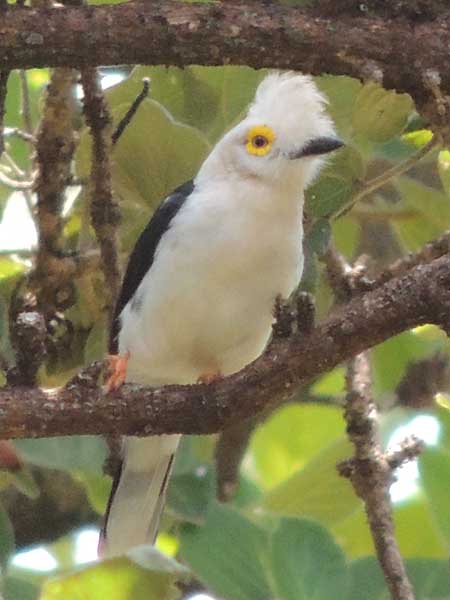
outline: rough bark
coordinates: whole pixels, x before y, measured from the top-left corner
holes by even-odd
[[[358,296],[340,308],[326,321],[313,328],[309,334],[274,339],[265,353],[241,372],[209,385],[175,386],[153,389],[127,384],[114,394],[104,395],[97,385],[95,374],[82,376],[64,388],[52,390],[13,387],[0,389],[0,438],[38,437],[71,434],[133,434],[142,435],[168,433],[200,434],[217,432],[291,398],[301,385],[370,347],[414,326],[426,323],[434,323],[449,331],[450,297],[450,256],[446,255],[426,265],[420,265],[407,272],[404,276],[393,279],[374,291]]]
[[[450,29],[450,13],[441,2],[434,2],[432,11],[395,10],[391,19],[386,18],[385,12],[354,10],[355,2],[345,13],[345,5],[337,18],[332,14],[323,16],[331,2],[322,2],[317,9],[295,8],[252,0],[221,3],[184,3],[171,0],[156,0],[152,2],[133,2],[111,6],[69,6],[50,8],[32,8],[9,5],[0,10],[0,69],[52,66],[69,66],[73,67],[120,64],[222,65],[227,64],[244,64],[254,67],[288,68],[318,74],[325,72],[337,75],[382,78],[384,86],[411,93],[421,109],[427,104],[430,96],[428,77],[440,79],[443,91],[450,91],[450,72],[448,68]]]

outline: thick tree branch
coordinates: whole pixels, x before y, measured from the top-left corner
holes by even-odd
[[[199,434],[216,432],[290,399],[302,384],[366,349],[416,325],[432,322],[450,330],[450,256],[446,255],[426,265],[419,265],[401,277],[393,279],[374,291],[359,295],[342,307],[324,323],[317,326],[308,334],[276,339],[264,354],[241,372],[210,385],[170,386],[160,389],[150,389],[128,383],[115,394],[104,395],[98,387],[95,378],[86,377],[82,386],[79,381],[60,389],[46,391],[28,388],[0,388],[0,438],[36,437],[72,434],[138,434],[184,433]]]
[[[2,12],[0,23],[0,69],[58,66],[72,67],[123,64],[170,64],[177,65],[200,64],[207,65],[244,64],[254,67],[289,68],[315,74],[326,72],[366,78],[375,72],[382,75],[384,86],[411,93],[421,109],[431,96],[423,77],[426,72],[438,73],[444,93],[450,91],[450,73],[448,67],[448,41],[450,37],[450,11],[442,11],[435,20],[417,21],[412,14],[391,19],[370,15],[339,14],[339,18],[318,16],[312,9],[287,7],[276,3],[265,3],[254,0],[213,3],[184,3],[171,0],[156,0],[101,6],[70,6],[50,8],[31,8],[8,5]]]

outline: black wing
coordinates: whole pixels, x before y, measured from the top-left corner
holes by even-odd
[[[168,229],[172,220],[195,188],[192,179],[176,189],[157,209],[138,239],[129,259],[118,300],[115,309],[111,330],[109,345],[109,352],[115,355],[118,351],[118,336],[120,329],[120,323],[119,316],[126,305],[134,295],[141,282],[153,263],[156,249],[161,238]]]

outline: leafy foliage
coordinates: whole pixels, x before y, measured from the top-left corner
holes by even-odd
[[[342,367],[315,381],[294,404],[280,408],[255,430],[244,458],[239,491],[227,507],[215,501],[214,438],[191,438],[183,440],[171,482],[159,545],[189,567],[192,576],[225,600],[332,600],[382,600],[389,595],[378,566],[363,509],[347,482],[337,475],[336,463],[351,454],[339,405],[344,392]],[[411,98],[345,77],[324,76],[316,80],[330,100],[330,112],[347,147],[330,161],[307,195],[307,267],[304,286],[314,291],[320,316],[328,311],[333,300],[320,261],[331,239],[349,261],[366,252],[379,267],[428,241],[450,227],[450,151],[434,152],[414,168],[353,204],[369,180],[409,157],[431,139],[417,118]],[[121,248],[125,257],[160,200],[175,187],[193,175],[220,135],[241,117],[264,73],[244,67],[205,68],[194,66],[185,69],[158,67],[137,67],[106,93],[116,124],[141,90],[143,77],[151,77],[151,99],[145,100],[113,151],[113,184],[122,206]],[[431,395],[425,409],[398,407],[398,388],[412,363],[450,354],[448,340],[432,326],[404,333],[378,346],[372,353],[374,391],[383,412],[382,432],[386,445],[397,429],[424,415],[435,419],[440,432],[434,444],[422,457],[413,492],[394,504],[398,538],[418,599],[450,600],[446,560],[450,544],[448,509],[450,466],[450,403],[443,394],[437,407]],[[186,575],[180,564],[164,560],[151,549],[74,570],[77,555],[73,536],[45,546],[57,565],[40,592],[43,575],[14,565],[14,531],[5,510],[0,511],[0,559],[4,572],[2,592],[6,600],[52,600],[63,598],[176,598],[175,580]],[[98,272],[87,272],[73,281],[76,302],[65,312],[73,327],[69,344],[55,356],[50,356],[40,375],[42,384],[59,385],[83,365],[105,354],[107,334],[102,279]],[[105,509],[110,484],[100,470],[106,454],[104,442],[90,437],[26,440],[16,444],[28,468],[66,470],[86,494],[85,503],[100,515]],[[29,270],[29,242],[18,235],[22,255],[3,253],[0,228],[0,356],[13,360],[8,329],[8,310],[22,276]],[[65,215],[65,243],[69,250],[94,248],[85,189],[76,189],[76,199]],[[19,74],[13,73],[8,86],[7,127],[22,127]],[[42,106],[41,90],[49,75],[45,70],[28,73],[32,121],[36,124]],[[82,178],[89,173],[90,139],[77,114],[80,139],[73,169]],[[20,169],[27,170],[30,164],[28,144],[7,130],[8,151]],[[37,492],[31,475],[1,472],[0,485],[4,489],[12,483],[32,496]],[[12,191],[0,183],[0,218]],[[10,168],[2,158],[0,169],[11,176]],[[434,391],[447,392],[445,381]]]

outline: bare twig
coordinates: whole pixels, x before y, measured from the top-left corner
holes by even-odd
[[[403,161],[384,171],[379,175],[368,181],[363,183],[360,188],[347,203],[336,212],[333,216],[334,220],[339,218],[363,199],[384,186],[393,179],[407,172],[425,157],[437,148],[440,142],[439,138],[435,137],[433,139],[418,150],[414,155]]]
[[[13,190],[32,190],[34,185],[34,181],[19,180],[13,179],[0,170],[0,183],[9,188]]]
[[[364,501],[366,512],[375,546],[378,559],[380,563],[393,600],[414,600],[414,592],[407,576],[404,564],[396,540],[389,489],[393,481],[392,465],[398,465],[411,456],[417,454],[418,448],[414,442],[414,450],[403,448],[402,452],[389,459],[382,451],[379,436],[379,428],[376,408],[371,395],[371,382],[369,360],[365,352],[352,359],[349,365],[347,377],[347,397],[345,411],[345,416],[347,423],[347,431],[355,449],[355,456],[339,465],[340,474],[349,478],[358,496]]]
[[[100,247],[102,259],[102,269],[104,274],[108,308],[111,316],[118,295],[121,277],[118,255],[117,227],[120,220],[120,212],[119,207],[113,196],[112,190],[110,157],[112,145],[112,123],[108,107],[99,83],[96,69],[88,68],[81,71],[81,79],[84,92],[83,104],[85,117],[91,132],[93,144],[92,153],[91,188],[91,218]]]
[[[259,358],[240,372],[208,385],[182,386],[168,386],[162,389],[152,389],[126,383],[117,393],[104,396],[100,388],[94,386],[88,393],[76,387],[46,391],[34,388],[0,388],[0,437],[32,437],[94,433],[105,434],[145,435],[167,433],[215,433],[264,411],[270,410],[291,399],[305,383],[366,349],[416,325],[432,323],[445,327],[449,326],[450,302],[450,256],[445,256],[429,264],[416,267],[403,276],[392,280],[373,291],[355,296],[351,301],[341,306],[327,321],[315,326],[309,335],[302,335],[284,339],[280,338]]]
[[[150,86],[150,78],[143,78],[143,88],[139,95],[136,98],[125,115],[119,123],[112,135],[112,144],[115,145],[123,133],[125,129],[130,123],[136,112],[143,101],[148,95]]]
[[[21,85],[21,93],[22,109],[21,111],[25,130],[31,137],[33,134],[33,128],[31,114],[31,108],[29,92],[26,70],[20,70],[19,74]]]
[[[3,131],[4,127],[5,105],[6,96],[7,90],[7,84],[9,76],[9,70],[1,70],[0,73],[0,156],[1,158],[4,148],[4,135]]]

